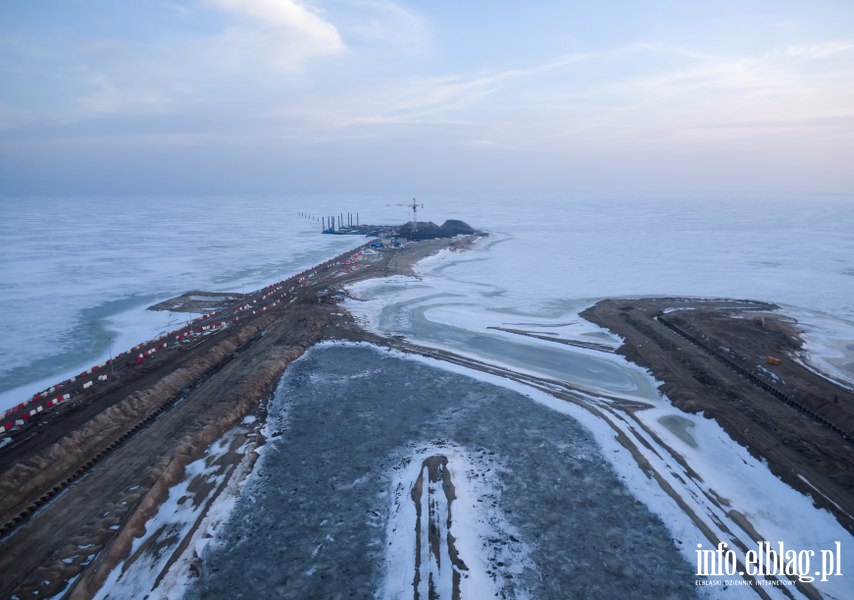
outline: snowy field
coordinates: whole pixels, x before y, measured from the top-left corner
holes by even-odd
[[[419,263],[419,277],[367,281],[352,287],[347,307],[369,328],[447,350],[531,376],[562,379],[601,412],[599,418],[541,390],[470,370],[449,369],[518,394],[504,399],[529,419],[551,413],[550,427],[563,423],[565,433],[550,432],[542,441],[596,462],[598,478],[611,477],[644,509],[635,515],[651,532],[668,573],[677,580],[676,596],[753,597],[746,588],[693,588],[696,544],[708,545],[690,516],[707,524],[721,539],[756,546],[731,518],[734,511],[744,515],[766,540],[818,554],[841,542],[844,576],[812,583],[827,598],[846,598],[854,573],[854,539],[825,512],[783,484],[710,421],[672,409],[648,374],[608,351],[554,344],[494,329],[515,328],[614,348],[620,340],[580,318],[577,313],[601,298],[645,295],[746,298],[776,302],[805,329],[812,365],[839,379],[854,381],[854,198],[829,197],[704,200],[481,198],[445,197],[425,201],[418,218],[438,222],[457,217],[491,234],[466,254],[446,253]],[[0,241],[5,255],[0,267],[0,308],[10,317],[0,347],[0,398],[8,407],[38,390],[180,322],[184,315],[145,312],[145,306],[189,290],[248,291],[297,272],[359,243],[362,239],[319,235],[316,223],[297,217],[301,211],[319,215],[360,210],[362,222],[393,223],[406,220],[405,199],[371,198],[273,199],[199,198],[192,199],[88,200],[49,199],[0,204]],[[548,490],[509,494],[506,456],[522,453],[511,473],[531,466],[532,454],[506,448],[500,458],[484,458],[472,440],[456,431],[453,396],[447,389],[440,401],[452,413],[387,445],[377,458],[387,475],[370,481],[373,492],[356,498],[363,504],[410,476],[400,461],[406,448],[417,458],[439,441],[453,450],[451,463],[464,471],[498,473],[461,486],[461,492],[538,502]],[[503,509],[487,515],[467,510],[474,525],[495,518],[507,532],[514,528],[529,560],[518,574],[499,569],[489,585],[520,597],[545,593],[537,575],[582,555],[565,549],[549,567],[542,550],[570,542],[534,539],[549,517],[531,513],[515,522],[506,513]],[[384,559],[379,544],[410,544],[396,537],[387,543],[388,524],[405,509],[386,502],[386,513],[366,520],[368,531],[355,532],[377,560],[393,572],[406,568]],[[615,428],[635,442],[658,475],[675,491],[670,496],[644,474],[614,438]],[[339,395],[361,381],[381,391],[389,385],[377,374],[365,377],[366,368],[341,377]],[[319,393],[337,370],[327,362],[314,377],[302,370],[305,393]],[[266,454],[253,475],[250,503],[275,494],[277,487],[264,485]],[[598,515],[600,487],[576,484],[566,487]],[[391,595],[388,574],[355,570],[352,576]],[[605,570],[625,568],[623,583],[636,580],[650,562],[605,565]],[[617,408],[616,399],[635,399],[654,406],[631,417]],[[223,528],[224,535],[242,540],[239,527],[277,529],[239,519]],[[519,448],[526,447],[510,421],[494,425]],[[299,589],[292,579],[269,584],[282,596]],[[573,423],[580,423],[587,439],[581,446],[560,447],[576,436]],[[286,416],[313,423],[318,414],[305,408]],[[474,528],[464,543],[476,555],[481,532]],[[359,464],[351,466],[350,486],[360,487]],[[206,582],[227,598],[229,591],[213,576]],[[291,556],[296,569],[312,570],[312,562]],[[285,433],[279,443],[308,451]],[[467,417],[474,423],[490,410],[483,407]],[[785,596],[780,589],[763,588],[773,598]],[[299,364],[323,360],[326,350]],[[554,584],[573,591],[572,580]],[[335,505],[314,507],[334,513]],[[282,544],[274,532],[269,544]]]

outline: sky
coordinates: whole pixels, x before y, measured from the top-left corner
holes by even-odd
[[[277,0],[10,0],[0,3],[0,194],[183,193],[367,193],[388,194],[532,192],[647,194],[734,193],[854,194],[854,3],[850,0],[541,0],[531,3],[505,1]]]

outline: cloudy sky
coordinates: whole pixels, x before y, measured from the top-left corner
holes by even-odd
[[[590,0],[491,1],[337,0],[10,0],[0,3],[0,193],[245,192],[278,193],[605,192],[854,193],[854,3],[850,0]]]

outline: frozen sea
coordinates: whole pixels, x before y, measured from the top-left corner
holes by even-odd
[[[366,347],[327,346],[312,352],[287,372],[270,416],[271,442],[239,505],[206,558],[199,582],[190,588],[189,598],[224,600],[262,595],[290,598],[370,597],[370,590],[386,588],[385,598],[405,597],[406,577],[380,582],[385,573],[376,567],[390,559],[383,510],[395,492],[393,474],[413,457],[433,452],[464,458],[469,477],[494,487],[465,509],[476,510],[478,504],[486,504],[483,542],[486,559],[479,565],[474,555],[462,556],[471,572],[495,573],[495,583],[488,577],[466,597],[545,598],[693,598],[692,570],[663,523],[631,495],[624,481],[610,468],[591,435],[576,420],[533,403],[515,392]],[[455,507],[455,518],[462,519],[463,507]],[[415,546],[403,543],[401,555]]]
[[[408,568],[379,547],[408,547],[393,531],[406,510],[390,490],[406,483],[406,463],[440,447],[471,482],[460,481],[459,509],[470,517],[471,531],[457,531],[471,564],[485,564],[482,579],[495,597],[586,597],[754,597],[747,589],[694,588],[692,552],[704,539],[681,509],[643,474],[613,439],[620,422],[605,423],[525,386],[439,363],[407,368],[405,357],[381,357],[375,349],[323,346],[289,370],[271,407],[272,419],[281,419],[264,455],[209,553],[209,569],[188,595],[230,597],[228,568],[215,569],[221,547],[255,556],[267,549],[283,567],[264,585],[283,597],[302,597],[303,585],[331,568],[337,576],[314,587],[327,597],[397,597],[392,580]],[[854,197],[831,196],[739,198],[473,197],[420,198],[419,220],[461,219],[491,234],[466,254],[443,254],[420,263],[418,276],[369,281],[353,286],[347,306],[366,327],[526,373],[561,379],[592,394],[641,400],[654,406],[638,417],[703,477],[702,489],[689,489],[674,462],[660,452],[648,457],[696,513],[712,522],[724,519],[702,500],[712,491],[750,519],[765,539],[816,552],[842,544],[845,576],[814,584],[828,598],[843,598],[854,582],[854,542],[830,516],[780,482],[710,421],[674,410],[646,373],[613,354],[524,339],[490,328],[524,328],[614,346],[620,341],[577,316],[599,298],[644,295],[752,298],[777,303],[805,328],[813,362],[841,380],[854,381]],[[300,216],[360,212],[361,223],[396,223],[407,220],[406,198],[364,197],[0,198],[0,308],[7,319],[0,343],[0,401],[5,407],[188,319],[187,315],[146,312],[145,307],[189,290],[248,291],[291,275],[363,241],[358,238],[319,235],[320,224]],[[275,527],[251,507],[269,502],[281,507],[287,485],[317,497],[310,486],[337,476],[347,480],[315,506],[294,493]],[[499,558],[488,531],[519,541],[513,557]],[[662,425],[665,417],[684,419],[695,441],[691,446]],[[355,547],[364,549],[350,579],[335,569]],[[405,390],[415,381],[435,382],[432,403]],[[346,495],[356,495],[359,513],[342,519],[337,511]],[[366,431],[366,412],[387,419],[387,433]],[[284,452],[298,459],[321,461],[296,470],[280,462]],[[319,434],[301,442],[299,436],[313,426]],[[362,450],[336,455],[351,442]],[[489,498],[489,510],[478,508],[477,498]],[[655,562],[638,554],[645,545]],[[555,510],[532,509],[552,501]],[[329,447],[329,457],[310,444]],[[109,597],[123,597],[119,584]]]

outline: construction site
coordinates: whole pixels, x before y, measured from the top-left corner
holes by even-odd
[[[690,413],[699,413],[718,422],[735,441],[749,450],[754,457],[765,459],[773,472],[792,487],[812,497],[815,504],[830,511],[853,534],[854,530],[854,390],[808,366],[797,322],[776,313],[777,305],[745,300],[708,300],[669,298],[646,298],[620,300],[604,300],[583,312],[582,316],[620,335],[624,341],[618,352],[633,362],[649,369],[656,379],[663,382],[660,389],[676,407]]]

